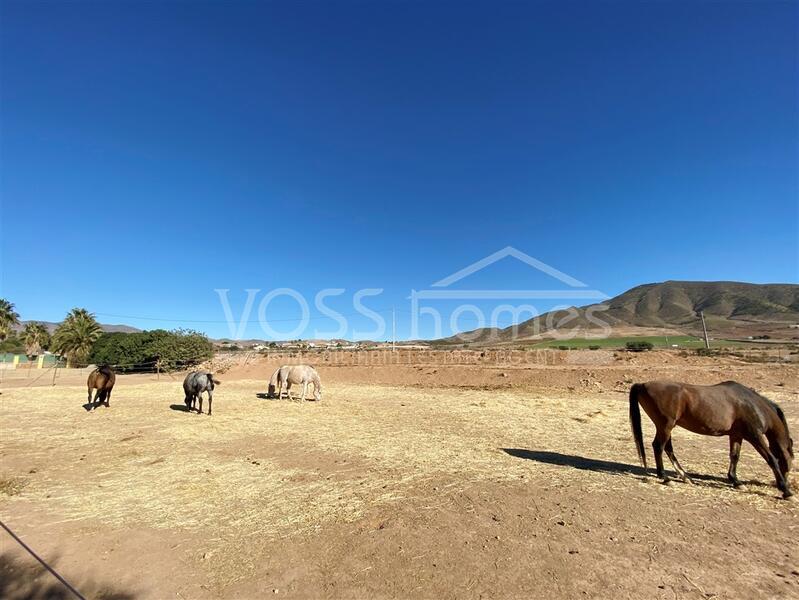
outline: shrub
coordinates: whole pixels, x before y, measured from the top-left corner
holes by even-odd
[[[647,341],[630,341],[626,343],[626,350],[634,352],[640,352],[652,350],[654,346],[651,342]]]
[[[695,351],[696,355],[701,356],[714,356],[718,354],[716,350],[708,348],[697,348]]]
[[[598,345],[591,345],[587,348],[590,350],[599,350],[600,348],[600,346]]]
[[[557,349],[562,350],[569,350],[569,347],[564,345],[561,345],[557,347],[559,348]]]
[[[23,340],[14,332],[12,331],[4,340],[0,341],[0,353],[24,354],[26,350]]]
[[[204,334],[195,331],[178,329],[174,331],[157,330],[132,333],[107,333],[102,335],[93,346],[89,359],[91,363],[115,365],[120,372],[155,371],[158,364],[162,370],[170,370],[193,366],[213,356],[213,345]]]

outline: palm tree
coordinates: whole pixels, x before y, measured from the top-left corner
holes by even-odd
[[[41,323],[33,322],[27,322],[22,334],[22,339],[26,349],[27,356],[36,356],[49,346],[50,336],[46,326]]]
[[[92,314],[85,309],[79,308],[74,308],[57,328],[53,334],[52,343],[53,350],[66,357],[68,367],[77,362],[82,362],[86,360],[95,341],[100,337],[102,330]]]
[[[13,326],[19,324],[19,314],[14,309],[14,304],[5,299],[0,298],[0,342],[4,341],[10,334]]]

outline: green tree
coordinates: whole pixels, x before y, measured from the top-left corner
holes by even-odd
[[[102,333],[102,329],[92,314],[85,309],[79,308],[74,308],[54,332],[52,339],[52,347],[54,351],[66,357],[68,366],[84,362],[89,355],[94,344]]]
[[[13,309],[15,308],[14,304],[5,299],[0,298],[0,342],[6,340],[12,332],[12,326],[19,324],[19,314]]]
[[[163,331],[154,331],[155,336],[152,343],[152,353],[160,361],[162,368],[175,369],[195,364],[211,358],[214,353],[213,343],[203,334],[189,329],[177,329],[169,332]]]
[[[27,322],[22,333],[22,339],[26,349],[27,356],[36,356],[40,354],[49,347],[50,340],[50,336],[46,326],[41,323],[35,322]]]
[[[214,350],[213,345],[204,334],[188,330],[166,331],[162,329],[142,332],[130,333],[104,333],[93,346],[88,359],[91,363],[114,365],[120,372],[141,371],[154,371],[157,365],[163,370],[179,369],[197,364],[212,357]]]

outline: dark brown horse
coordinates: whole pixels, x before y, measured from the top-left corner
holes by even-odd
[[[88,393],[88,404],[90,404],[90,408],[94,408],[99,398],[99,404],[105,403],[106,406],[110,406],[110,396],[115,383],[115,372],[108,366],[100,366],[90,373],[87,381]],[[93,388],[97,390],[93,402],[92,399],[92,392]]]
[[[639,403],[656,426],[656,435],[653,444],[658,477],[668,481],[663,468],[662,454],[664,449],[675,469],[684,481],[690,481],[674,454],[671,438],[672,429],[677,425],[695,433],[714,436],[730,436],[730,464],[727,477],[734,486],[740,485],[736,473],[742,441],[747,441],[755,448],[771,467],[778,487],[786,499],[792,495],[787,480],[793,457],[793,444],[784,415],[779,406],[751,389],[733,381],[729,381],[710,386],[702,386],[663,381],[633,384],[629,397],[630,420],[640,461],[646,469],[646,458],[643,441]]]

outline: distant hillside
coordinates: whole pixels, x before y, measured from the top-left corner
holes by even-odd
[[[111,333],[114,332],[133,333],[142,331],[142,330],[123,324],[100,324],[103,331]],[[36,322],[44,324],[51,335],[59,324],[60,323],[41,321],[20,321],[19,325],[13,327],[14,330],[19,332],[23,330],[27,322]]]
[[[693,333],[701,331],[700,311],[704,311],[708,327],[713,335],[743,336],[770,333],[793,337],[798,330],[790,330],[789,325],[799,323],[799,284],[754,284],[734,282],[691,282],[669,281],[638,286],[601,304],[595,304],[567,311],[554,311],[518,324],[516,337],[512,327],[494,331],[489,329],[467,333],[474,336],[473,341],[488,341],[491,337],[498,342],[543,337],[553,329],[583,329],[587,334],[600,329],[594,321],[600,320],[616,329],[645,328],[661,328]],[[456,337],[441,341],[457,341]]]

